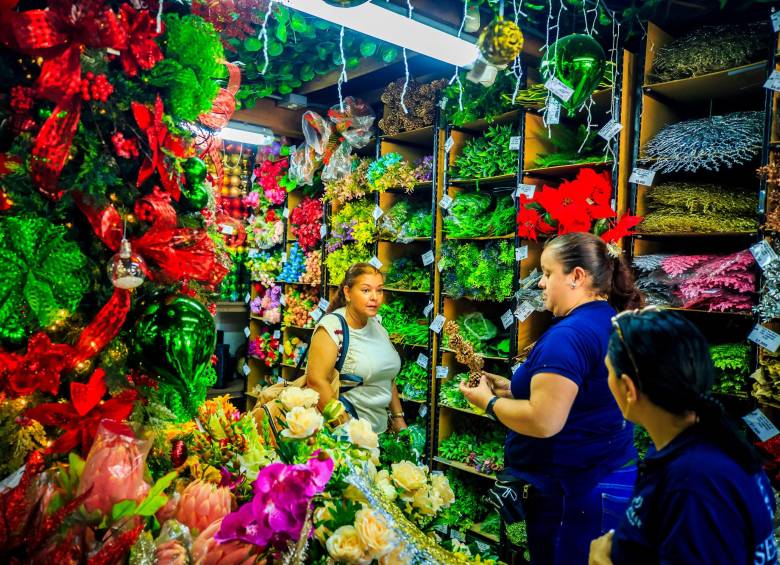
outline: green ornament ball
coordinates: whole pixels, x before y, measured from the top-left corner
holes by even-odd
[[[549,46],[542,60],[540,69],[546,81],[554,77],[566,86],[572,89],[573,93],[567,101],[561,100],[562,105],[566,108],[571,116],[589,98],[600,82],[604,73],[606,62],[606,56],[602,47],[593,37],[583,34],[573,34],[560,39]]]
[[[199,211],[204,209],[208,204],[210,195],[209,190],[205,183],[201,183],[196,185],[185,186],[181,188],[182,197],[179,203],[189,210],[194,211]]]
[[[346,8],[351,8],[356,7],[369,2],[371,0],[323,0],[327,4],[335,7]]]
[[[191,157],[186,160],[182,166],[187,184],[192,187],[202,184],[205,181],[207,173],[207,165],[203,160],[197,157]]]

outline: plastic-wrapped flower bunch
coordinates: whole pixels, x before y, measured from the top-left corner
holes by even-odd
[[[323,200],[342,203],[361,198],[365,196],[370,189],[368,185],[366,176],[369,168],[370,159],[359,159],[355,158],[352,162],[352,170],[344,176],[324,182],[324,189]]]
[[[251,280],[259,282],[269,288],[276,280],[282,266],[280,253],[271,253],[267,251],[262,251],[247,261],[247,266],[251,273]]]
[[[776,402],[780,401],[780,352],[773,353],[763,348],[759,348],[759,365],[758,369],[752,376],[754,380],[752,394],[755,398],[759,400]]]
[[[322,202],[316,199],[305,197],[292,211],[290,217],[291,227],[292,233],[304,251],[309,251],[314,249],[319,243],[321,239],[321,228],[323,212]]]
[[[304,252],[299,244],[296,242],[291,245],[286,262],[284,262],[280,273],[276,280],[283,282],[292,283],[300,282],[298,281],[305,271],[305,256]]]
[[[407,193],[413,191],[418,181],[415,173],[416,171],[415,167],[405,161],[401,155],[397,153],[388,153],[370,164],[366,176],[370,190],[377,192],[382,192],[392,188],[403,188]]]
[[[321,261],[321,250],[314,250],[307,253],[305,259],[304,272],[301,276],[298,282],[302,284],[316,285],[320,285],[322,280]]]
[[[285,291],[286,306],[284,310],[283,321],[283,326],[287,327],[291,326],[300,327],[314,327],[314,320],[308,314],[314,310],[319,300],[319,295],[316,289],[287,287]]]
[[[268,209],[255,215],[249,224],[247,237],[249,246],[264,250],[269,249],[282,243],[284,235],[284,223],[283,219],[277,210],[273,208]]]
[[[262,190],[265,196],[275,205],[279,205],[284,202],[287,192],[295,189],[296,183],[288,176],[289,162],[289,148],[276,142],[261,149],[262,153],[258,156],[261,161],[255,168],[255,182]]]
[[[646,295],[648,302],[653,304],[677,306],[688,309],[697,309],[713,311],[750,311],[755,303],[755,288],[756,282],[755,261],[748,250],[728,255],[666,255],[658,254],[635,257],[634,265],[640,275],[636,284]]]
[[[259,284],[255,284],[255,296],[250,303],[250,307],[252,315],[270,324],[279,324],[281,317],[281,306],[280,299],[282,292],[282,287],[274,284],[268,287]]]
[[[259,335],[249,342],[248,351],[249,355],[262,361],[266,366],[271,367],[278,363],[280,356],[279,347],[280,343],[278,338],[273,337],[273,331],[267,327],[263,327],[260,331]]]
[[[429,204],[412,203],[407,200],[400,200],[393,205],[378,221],[377,225],[380,237],[384,239],[406,243],[418,237],[430,237],[432,230],[432,218]]]
[[[284,350],[282,363],[287,364],[297,365],[301,357],[308,347],[308,344],[300,338],[296,336],[292,337],[292,338],[284,340],[283,346]]]

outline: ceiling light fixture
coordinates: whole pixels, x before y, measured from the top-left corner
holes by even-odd
[[[227,126],[215,132],[215,135],[224,140],[255,145],[269,145],[273,143],[274,138],[274,134],[272,130],[266,127],[240,122],[230,121]]]
[[[386,8],[370,3],[366,3],[356,7],[346,8],[334,7],[321,0],[277,0],[283,5],[378,39],[459,67],[467,67],[476,61],[479,55],[479,50],[475,44],[431,26]]]

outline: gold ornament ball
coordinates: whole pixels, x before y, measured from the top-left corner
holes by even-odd
[[[514,22],[505,20],[501,18],[497,18],[486,26],[480,35],[478,42],[478,46],[483,57],[491,64],[502,66],[510,63],[521,53],[524,42],[524,37],[519,27]]]
[[[234,153],[228,155],[228,161],[230,165],[235,166],[239,164],[240,160],[240,155],[236,153]]]
[[[230,182],[231,186],[236,187],[240,186],[241,182],[241,178],[237,175],[233,175],[232,177],[231,175]]]

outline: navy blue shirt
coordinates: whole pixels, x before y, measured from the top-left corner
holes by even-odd
[[[681,434],[659,452],[650,452],[641,464],[632,500],[613,537],[611,558],[615,565],[670,564],[777,565],[777,550],[773,535],[774,495],[764,472],[750,474],[716,445],[702,436],[696,425]]]
[[[551,492],[580,493],[591,489],[605,476],[637,456],[633,444],[633,426],[624,420],[608,387],[608,373],[604,362],[609,337],[612,330],[611,319],[617,312],[605,301],[592,301],[579,306],[564,317],[554,319],[553,324],[540,338],[525,361],[513,374],[510,391],[515,399],[526,399],[530,398],[531,378],[540,373],[553,373],[571,380],[580,387],[563,430],[551,438],[534,438],[509,430],[505,444],[505,464],[513,474],[530,482],[542,491]]]

